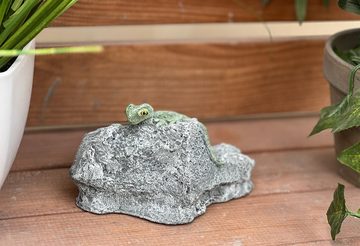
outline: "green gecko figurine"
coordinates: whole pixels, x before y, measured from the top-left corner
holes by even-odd
[[[191,119],[187,116],[176,112],[170,111],[155,111],[151,105],[144,103],[145,104],[138,105],[130,104],[127,106],[125,111],[129,124],[136,125],[148,119],[152,118],[156,124],[156,126],[160,126],[169,124],[173,124],[182,120]],[[211,160],[218,166],[222,166],[224,164],[219,161],[215,154],[211,145],[207,130],[205,126],[200,122],[199,123],[203,130],[204,134],[204,140],[209,152]]]

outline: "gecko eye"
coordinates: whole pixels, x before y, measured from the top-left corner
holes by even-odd
[[[140,116],[147,116],[149,113],[147,109],[143,109],[139,111],[138,114]]]

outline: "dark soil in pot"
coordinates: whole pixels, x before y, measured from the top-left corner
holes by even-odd
[[[330,85],[331,102],[334,104],[338,102],[347,95],[348,89],[348,81],[350,72],[353,67],[354,66],[342,60],[333,50],[345,51],[359,46],[360,42],[360,29],[353,29],[337,33],[330,37],[325,46],[324,63],[324,74]],[[354,128],[334,134],[335,140],[335,147],[337,155],[344,149],[347,148],[360,141],[360,128]],[[360,174],[345,166],[339,163],[339,172],[344,178],[359,187],[360,187]],[[356,75],[355,90],[360,89],[360,75]]]

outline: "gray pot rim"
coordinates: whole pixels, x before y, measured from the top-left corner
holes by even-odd
[[[326,41],[324,50],[325,52],[325,56],[329,56],[328,57],[332,62],[332,63],[345,68],[350,72],[350,71],[354,66],[341,59],[335,52],[333,48],[334,46],[333,44],[340,38],[345,35],[358,33],[360,36],[360,28],[353,28],[355,29],[350,29],[338,32],[330,36],[327,41]],[[344,88],[340,88],[338,84],[332,82],[331,78],[328,78],[327,74],[325,72],[325,77],[330,84],[337,89],[347,94],[347,90],[344,90]],[[356,76],[357,80],[358,82],[359,80],[359,75]]]
[[[326,42],[325,49],[328,54],[338,63],[341,65],[348,67],[350,69],[352,69],[354,66],[348,63],[343,60],[337,55],[333,49],[333,45],[332,45],[336,40],[338,38],[344,35],[352,33],[359,33],[360,35],[360,28],[353,28],[355,29],[351,29],[338,32],[330,36],[328,40]]]

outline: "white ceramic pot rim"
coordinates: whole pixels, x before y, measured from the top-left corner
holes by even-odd
[[[1,83],[1,78],[4,77],[8,76],[9,74],[14,72],[15,70],[22,69],[20,68],[26,64],[21,61],[24,59],[25,59],[26,55],[21,55],[19,56],[18,56],[12,65],[6,71],[2,72],[0,72],[0,81]],[[27,50],[35,40],[33,40],[29,42],[23,49]]]

